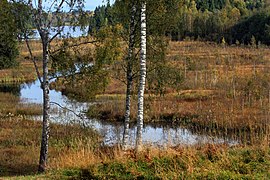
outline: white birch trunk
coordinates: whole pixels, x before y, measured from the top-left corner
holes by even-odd
[[[46,31],[41,33],[42,42],[43,50],[43,81],[42,85],[43,95],[43,117],[42,136],[41,143],[40,156],[38,172],[44,172],[46,169],[48,157],[48,150],[49,130],[49,108],[50,110],[49,89],[48,70],[48,65],[49,57],[48,46],[49,42],[48,31],[47,33]]]
[[[131,14],[130,25],[130,30],[129,45],[127,61],[127,82],[126,97],[125,116],[124,128],[123,139],[123,150],[127,150],[128,148],[129,131],[130,115],[131,98],[132,84],[133,79],[132,74],[132,69],[134,49],[135,37],[135,19],[136,7],[134,1],[133,2]]]
[[[43,119],[42,136],[40,153],[40,157],[38,171],[43,173],[46,169],[48,157],[48,152],[49,130],[49,118],[50,120],[49,113],[50,108],[49,89],[48,69],[49,57],[49,45],[52,40],[58,36],[63,29],[63,25],[61,21],[63,20],[60,15],[62,10],[62,7],[66,5],[70,12],[75,9],[82,7],[84,2],[80,3],[76,0],[59,0],[51,1],[37,0],[33,2],[32,0],[25,1],[26,6],[27,4],[30,8],[38,10],[31,13],[36,27],[38,31],[42,41],[43,53],[43,78],[41,78],[33,56],[31,53],[31,49],[28,43],[28,48],[34,63],[39,80],[40,80],[43,92]],[[53,37],[49,37],[49,33],[52,28],[53,19],[57,19],[58,23],[60,21],[57,33]],[[43,15],[45,11],[50,14],[54,14],[58,18],[49,18]],[[50,11],[44,10],[43,2],[47,6],[51,6]],[[78,7],[74,7],[75,4],[78,4]]]
[[[137,124],[137,130],[136,147],[136,151],[139,152],[142,150],[142,137],[143,121],[144,111],[143,113],[144,107],[144,94],[146,78],[146,3],[144,2],[142,3],[141,12],[141,48],[140,67],[140,80],[138,94],[138,105]]]

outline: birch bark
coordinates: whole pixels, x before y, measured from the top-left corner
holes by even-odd
[[[46,171],[47,161],[48,161],[49,131],[49,112],[50,108],[49,89],[48,70],[49,54],[49,40],[50,42],[49,31],[50,27],[49,24],[46,24],[44,18],[42,14],[43,10],[43,0],[38,0],[38,11],[35,17],[36,26],[41,38],[42,44],[43,55],[42,59],[43,69],[43,76],[41,86],[42,86],[43,96],[43,120],[41,144],[40,155],[38,171],[42,172]],[[33,4],[30,5],[33,7]]]
[[[123,150],[127,150],[128,148],[129,130],[130,116],[131,96],[132,86],[133,80],[132,73],[134,56],[135,36],[135,20],[136,6],[134,0],[133,2],[131,11],[130,26],[130,31],[129,44],[127,62],[127,75],[126,73],[127,83],[126,96],[125,115],[124,129],[123,138]]]
[[[141,11],[141,47],[140,66],[140,78],[138,94],[138,105],[137,124],[137,128],[136,147],[136,151],[139,152],[142,150],[142,135],[143,123],[144,111],[143,113],[144,107],[144,94],[146,78],[146,3],[144,2],[142,2]]]
[[[48,36],[48,32],[42,32],[41,34],[43,50],[43,79],[42,83],[43,97],[43,119],[42,136],[41,143],[40,156],[38,172],[43,172],[47,169],[46,168],[48,157],[48,152],[49,128],[49,113],[50,107],[49,90],[48,71],[49,54],[48,49],[49,40]]]
[[[40,156],[38,170],[40,172],[44,172],[46,169],[48,158],[49,134],[49,121],[50,117],[49,112],[50,108],[49,87],[48,68],[49,64],[49,46],[52,41],[63,31],[65,24],[66,19],[63,15],[63,8],[70,10],[65,13],[70,13],[74,10],[82,10],[84,4],[84,0],[55,0],[51,1],[45,0],[36,0],[34,1],[30,0],[25,1],[17,1],[23,3],[29,7],[29,10],[26,11],[25,14],[30,17],[29,19],[33,20],[36,28],[41,38],[42,44],[42,57],[43,71],[42,78],[35,61],[36,59],[33,55],[28,40],[27,27],[22,26],[19,28],[22,28],[28,49],[32,60],[33,60],[38,77],[41,83],[41,87],[43,91],[43,120],[42,135],[40,152]],[[18,19],[22,24],[26,19],[18,17]],[[56,33],[50,38],[50,32],[54,31]],[[53,25],[53,24],[57,24],[54,26],[58,26],[57,31]],[[74,19],[75,22],[79,20]],[[45,8],[49,6],[51,8]]]

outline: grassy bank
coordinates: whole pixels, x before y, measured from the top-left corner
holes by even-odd
[[[49,152],[49,169],[47,173],[40,175],[36,175],[39,155],[39,150],[41,130],[41,123],[36,121],[31,121],[17,117],[0,119],[0,176],[4,179],[270,179],[270,150],[268,145],[263,141],[260,146],[238,146],[230,147],[226,145],[214,145],[208,144],[201,146],[193,146],[185,147],[181,146],[169,148],[165,150],[157,149],[153,147],[146,147],[142,153],[136,154],[133,150],[123,151],[117,146],[112,147],[100,146],[98,135],[90,129],[85,129],[78,126],[67,126],[52,124]]]
[[[190,148],[182,148],[170,149],[165,152],[159,150],[151,149],[138,156],[135,156],[120,160],[114,160],[107,162],[103,162],[97,165],[93,165],[86,169],[65,171],[65,174],[68,174],[79,179],[269,179],[270,177],[269,165],[270,167],[269,150],[246,148],[236,148],[232,149],[224,147],[217,147],[210,145],[198,148],[194,147]]]
[[[0,119],[0,177],[35,174],[37,172],[41,135],[42,123],[38,121],[33,121],[27,120],[21,117],[9,117],[3,118]],[[96,132],[90,129],[85,129],[75,125],[62,125],[52,124],[50,131],[51,133],[49,153],[50,151],[49,162],[49,169],[56,170],[54,169],[73,167],[85,167],[90,162],[94,162],[93,153],[98,144],[99,138]]]

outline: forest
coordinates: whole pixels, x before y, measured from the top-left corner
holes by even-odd
[[[269,44],[268,33],[269,15],[267,1],[247,0],[213,0],[209,1],[193,0],[176,0],[174,1],[163,1],[164,10],[158,9],[164,12],[168,10],[169,13],[167,17],[170,23],[168,28],[165,32],[165,35],[171,37],[172,40],[182,40],[188,38],[199,40],[213,41],[221,44],[223,37],[227,44],[250,44],[253,35],[257,43]],[[109,25],[114,25],[118,23],[123,23],[114,12],[115,7],[108,5],[107,6],[103,5],[96,8],[93,15],[90,19],[89,33],[96,31],[106,24]],[[162,23],[167,20],[161,19]],[[116,7],[117,2],[115,4]]]
[[[0,0],[0,179],[270,179],[270,47],[270,1],[266,0],[124,0],[106,1],[92,10],[86,8],[91,2],[80,0]]]

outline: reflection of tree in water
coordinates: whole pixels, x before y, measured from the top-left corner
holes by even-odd
[[[20,91],[21,89],[20,84],[0,84],[0,92],[6,93],[10,93],[17,96],[20,96]]]
[[[87,118],[85,112],[93,105],[101,102],[79,102],[75,100],[70,99],[59,92],[53,91],[53,89],[50,93],[51,97],[51,110],[50,112],[51,122],[62,124],[71,125],[80,125],[86,128],[93,128],[99,132],[104,139],[104,144],[108,145],[112,145],[121,142],[122,137],[123,133],[123,122],[110,122],[97,119],[92,119]],[[228,138],[228,135],[224,138],[215,133],[215,134],[207,132],[203,133],[203,129],[198,129],[193,126],[191,128],[187,127],[185,128],[178,124],[170,123],[169,124],[164,122],[165,123],[145,123],[143,131],[143,142],[147,145],[153,145],[158,147],[195,144],[202,143],[228,143],[235,144],[239,141],[232,139]],[[24,87],[30,92],[22,93],[22,99],[26,99],[37,98],[30,95],[36,94],[40,89],[40,85],[38,81],[33,83],[25,84],[21,85],[22,89]],[[135,147],[136,131],[136,123],[130,123],[130,128],[129,147]],[[19,93],[21,87],[17,86],[17,91],[9,89],[12,86],[1,86],[0,91],[11,92],[11,91]],[[36,120],[40,120],[43,118],[40,116],[31,117]]]

